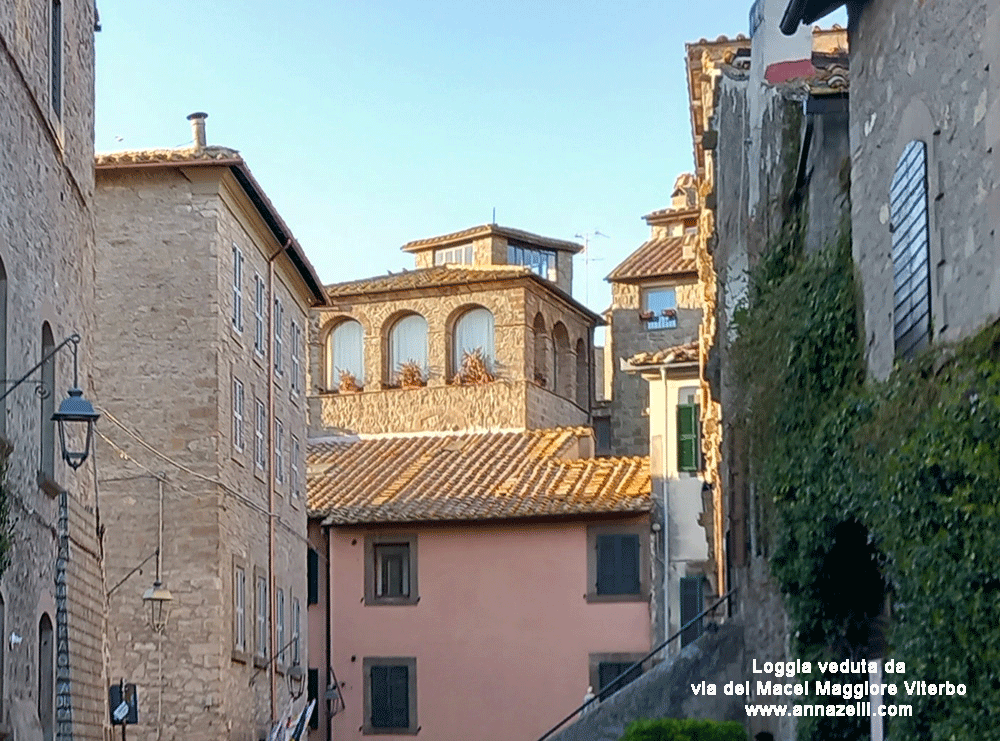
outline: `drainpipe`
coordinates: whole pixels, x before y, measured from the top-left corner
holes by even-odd
[[[336,675],[331,672],[332,664],[332,652],[331,629],[332,612],[331,579],[330,575],[332,560],[332,556],[330,548],[330,527],[326,525],[324,529],[325,541],[325,604],[325,655],[326,681],[328,686],[331,675]],[[332,741],[332,726],[331,699],[326,699],[325,704],[326,714],[324,719],[326,727],[326,741]],[[317,707],[315,712],[319,713],[317,697]],[[335,687],[338,694],[339,694],[339,687]]]
[[[660,470],[664,516],[664,609],[665,629],[666,635],[671,635],[671,598],[672,594],[671,585],[671,569],[670,532],[671,524],[669,486],[667,477],[669,440],[668,436],[669,424],[669,398],[665,367],[661,366],[659,370],[664,396],[664,410],[662,426],[662,436]],[[673,651],[668,647],[668,653]]]

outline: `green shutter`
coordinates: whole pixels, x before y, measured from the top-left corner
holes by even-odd
[[[600,662],[598,666],[598,679],[599,683],[598,692],[602,701],[643,674],[641,666],[633,667],[632,662]],[[615,680],[621,676],[621,680]]]
[[[596,589],[598,594],[615,595],[640,593],[640,543],[638,534],[611,534],[597,536],[597,578]]]
[[[693,472],[698,470],[698,406],[691,404],[680,404],[677,408],[677,432],[678,466],[679,471]]]
[[[370,695],[371,717],[370,721],[373,728],[382,728],[405,729],[409,727],[409,701],[408,670],[406,666],[396,666],[376,665],[371,667],[371,691]]]
[[[699,577],[681,577],[680,582],[680,621],[682,627],[692,620],[704,609],[703,602],[703,578]],[[702,621],[698,620],[682,632],[681,641],[682,648],[697,639],[702,634]]]

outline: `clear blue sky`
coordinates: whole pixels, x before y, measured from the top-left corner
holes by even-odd
[[[649,236],[641,215],[666,205],[675,176],[693,166],[684,59],[684,42],[747,32],[748,0],[702,2],[618,0],[417,0],[266,2],[262,0],[98,0],[103,31],[97,35],[97,151],[178,146],[191,142],[187,113],[206,110],[208,142],[238,149],[302,244],[324,282],[347,280],[412,266],[412,257],[398,251],[405,242],[490,222],[494,206],[498,223],[561,239],[597,229],[611,237],[592,240],[588,304],[597,311],[606,307],[611,293],[602,277]],[[577,257],[575,295],[585,300],[584,261]]]

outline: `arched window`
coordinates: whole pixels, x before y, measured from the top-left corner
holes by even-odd
[[[426,384],[428,367],[427,358],[427,321],[418,314],[409,314],[400,319],[393,325],[388,337],[388,370],[390,383],[397,383],[403,386],[413,386]]]
[[[570,343],[567,329],[563,323],[559,322],[554,325],[552,332],[553,347],[553,382],[552,387],[555,392],[567,398],[576,398],[573,386],[575,379],[575,369],[570,357]]]
[[[589,371],[590,361],[587,350],[587,344],[582,337],[576,344],[576,404],[583,409],[589,409],[590,395],[590,376]]]
[[[37,706],[44,741],[52,741],[54,737],[55,722],[54,713],[54,653],[53,630],[52,622],[47,614],[43,614],[39,622],[38,631],[38,683]]]
[[[55,358],[51,357],[43,364],[41,370],[41,378],[44,388],[44,393],[40,400],[40,472],[50,480],[55,478],[55,423],[51,420],[55,410],[55,400],[57,392],[55,385]],[[53,351],[55,345],[50,325],[46,321],[42,327],[40,360]]]
[[[533,324],[534,381],[544,388],[549,384],[549,361],[548,354],[549,343],[543,316],[539,313],[535,317]]]
[[[342,391],[359,390],[364,387],[364,333],[362,325],[357,320],[346,320],[336,325],[329,334],[327,340],[327,375],[326,388],[331,390],[338,389]]]
[[[461,315],[455,325],[453,333],[453,341],[452,366],[454,374],[459,374],[468,363],[465,357],[474,358],[478,352],[486,371],[492,373],[494,362],[494,318],[491,312],[484,308],[474,308]]]
[[[896,167],[890,190],[890,228],[892,235],[892,255],[894,274],[894,342],[896,356],[909,357],[929,342],[931,317],[929,267],[929,230],[928,225],[926,144],[921,141],[911,141],[905,147]]]

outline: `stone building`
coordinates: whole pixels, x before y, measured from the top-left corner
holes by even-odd
[[[1000,100],[1000,3],[994,0],[954,4],[915,5],[890,0],[848,3],[850,55],[852,71],[850,104],[851,216],[854,256],[863,285],[866,362],[871,376],[883,379],[892,370],[895,357],[909,355],[930,342],[954,340],[971,334],[1000,315]],[[788,34],[838,8],[843,2],[782,1],[782,30]]]
[[[123,152],[97,156],[97,260],[95,272],[101,356],[97,364],[96,392],[107,421],[100,474],[105,516],[108,580],[115,585],[110,598],[112,677],[136,683],[144,705],[142,724],[131,732],[143,738],[232,739],[255,741],[304,703],[306,646],[299,637],[306,628],[305,465],[307,435],[306,336],[310,308],[326,304],[323,288],[301,247],[236,150],[205,145],[204,114],[192,114],[194,146],[182,149]],[[155,577],[173,594],[165,627],[151,623],[140,598]]]
[[[71,345],[62,341],[79,333],[79,387],[92,400],[96,333],[93,303],[94,233],[93,163],[95,10],[92,0],[27,0],[0,5],[0,290],[0,362],[3,391],[11,391],[0,403],[3,462],[2,504],[7,563],[0,584],[0,735],[21,741],[103,740],[107,723],[107,671],[103,642],[106,616],[99,530],[100,518],[94,486],[93,457],[76,472],[63,462],[52,414],[75,381]],[[13,385],[52,351],[56,353],[17,388]]]
[[[572,256],[581,246],[495,225],[488,225],[408,244],[402,249],[415,254],[417,269],[327,286],[331,306],[313,313],[311,329],[311,418],[314,432],[333,429],[358,433],[392,433],[479,428],[534,428],[589,424],[593,392],[593,328],[601,319],[567,293],[572,280]]]
[[[651,237],[613,270],[606,279],[612,285],[612,303],[605,315],[607,326],[604,353],[605,405],[610,414],[610,452],[615,455],[643,455],[649,452],[649,388],[635,375],[621,372],[621,362],[641,352],[654,352],[668,347],[682,345],[697,339],[702,311],[694,249],[694,235],[697,230],[698,213],[693,175],[683,174],[677,178],[671,196],[671,206],[644,216],[651,229]]]

